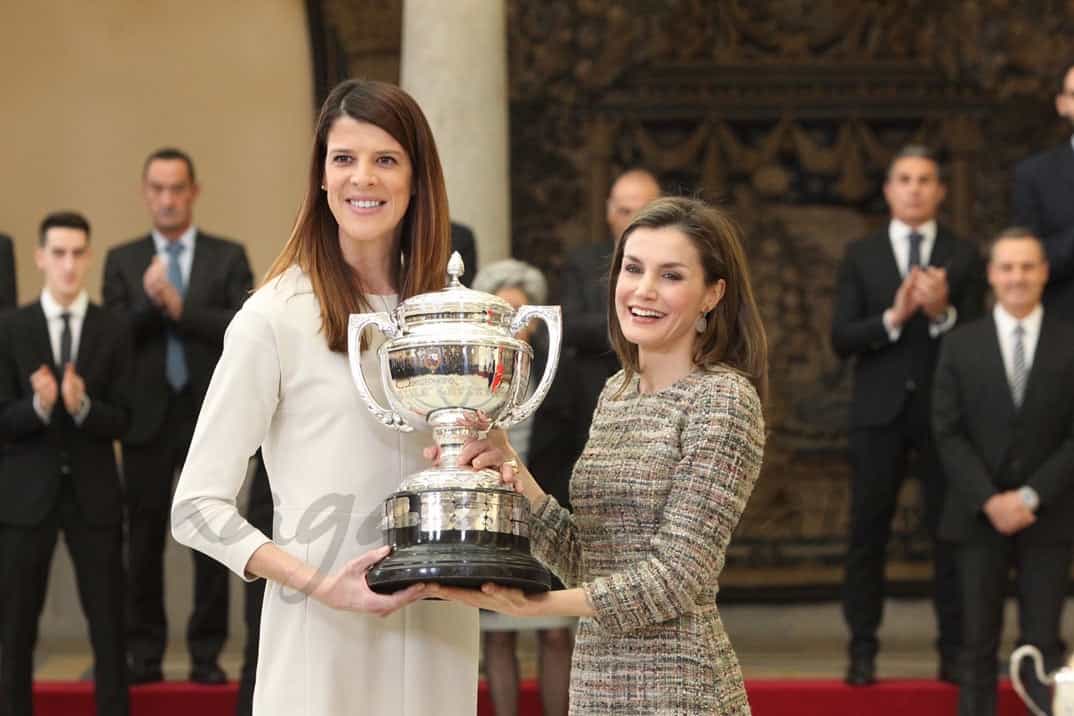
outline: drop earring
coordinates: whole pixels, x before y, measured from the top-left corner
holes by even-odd
[[[706,331],[707,327],[707,315],[703,311],[695,321],[694,328],[698,334],[702,334]]]

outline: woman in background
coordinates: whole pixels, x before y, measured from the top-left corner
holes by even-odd
[[[551,616],[536,618],[517,618],[486,611],[481,613],[481,624],[485,670],[496,716],[515,716],[518,712],[520,680],[517,652],[517,637],[520,630],[535,629],[537,633],[539,691],[545,716],[561,716],[567,714],[570,665],[573,639],[571,629],[576,621],[573,617]],[[517,310],[522,305],[543,305],[547,300],[547,282],[540,270],[529,264],[513,259],[506,259],[488,265],[478,272],[471,288],[501,297]],[[531,370],[530,388],[534,387],[543,373],[548,351],[548,336],[543,323],[533,321],[517,336],[533,345],[535,354]],[[532,417],[507,429],[508,438],[520,460],[526,461],[533,421]],[[563,584],[553,577],[553,589],[563,589]]]
[[[696,200],[666,197],[644,207],[617,241],[610,279],[609,311],[611,340],[624,368],[607,382],[596,409],[588,443],[574,469],[570,489],[573,515],[545,493],[523,465],[506,479],[526,496],[533,509],[531,540],[534,554],[561,578],[568,589],[533,595],[487,583],[480,591],[433,586],[436,595],[508,614],[524,616],[580,615],[571,675],[570,714],[672,714],[742,716],[750,712],[739,665],[717,611],[716,596],[727,547],[760,472],[765,438],[762,405],[767,383],[767,347],[737,228],[722,212]],[[497,446],[510,453],[502,432],[492,431],[487,441],[471,443],[463,452],[463,458]]]

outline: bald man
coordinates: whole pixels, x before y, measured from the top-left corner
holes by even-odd
[[[564,358],[550,394],[537,411],[530,445],[530,468],[542,480],[542,487],[563,504],[567,504],[567,487],[574,463],[584,446],[597,400],[606,380],[621,367],[608,340],[607,314],[609,265],[616,241],[640,209],[661,195],[660,185],[654,175],[643,169],[631,169],[620,175],[612,185],[606,204],[607,235],[601,240],[581,246],[568,255],[562,276],[560,301],[563,311],[564,333]]]

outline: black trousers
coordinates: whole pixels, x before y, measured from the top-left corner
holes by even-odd
[[[1051,673],[1063,665],[1064,646],[1060,638],[1060,619],[1072,562],[1072,544],[1031,544],[1018,536],[1008,537],[996,533],[988,539],[960,545],[957,552],[964,598],[965,643],[960,664],[959,716],[992,716],[996,713],[997,655],[1002,628],[1004,603],[1011,569],[1015,569],[1020,637],[1020,644],[1032,644],[1040,650],[1044,658],[1046,673]],[[1020,675],[1030,695],[1046,713],[1051,713],[1051,695],[1049,686],[1039,683],[1028,659],[1023,663]]]
[[[42,523],[32,526],[0,525],[0,561],[5,575],[0,602],[0,713],[12,716],[32,716],[33,655],[37,640],[39,619],[45,599],[52,556],[61,530],[74,566],[80,602],[88,623],[94,662],[96,713],[102,716],[125,716],[129,711],[124,632],[124,582],[121,522],[102,526],[87,523],[77,503],[71,481],[65,477],[57,496],[56,504]]]
[[[885,594],[884,575],[887,551],[898,494],[913,459],[913,473],[921,479],[926,528],[933,540],[933,597],[939,632],[937,646],[942,660],[953,665],[958,658],[962,642],[961,599],[953,545],[936,538],[946,490],[946,482],[932,439],[929,423],[929,398],[923,391],[908,393],[903,410],[893,423],[887,426],[853,429],[849,438],[852,469],[850,530],[845,574],[843,603],[844,617],[851,634],[850,650],[853,655],[869,657],[875,655],[878,647],[876,633],[881,621]]]
[[[185,460],[199,408],[188,390],[172,395],[163,426],[154,439],[147,444],[123,447],[123,461],[128,501],[129,616],[127,642],[132,666],[140,670],[160,668],[166,645],[168,631],[164,603],[163,555],[166,535],[169,531],[171,499],[175,479]],[[194,607],[187,626],[187,643],[193,666],[215,665],[227,638],[228,616],[228,572],[226,566],[199,552],[193,550],[194,572]]]
[[[237,716],[251,716],[259,648],[260,621],[265,588],[265,579],[258,579],[244,584],[244,618],[246,630],[246,639],[239,685],[236,712]],[[271,537],[273,528],[274,505],[266,471],[261,452],[256,453],[256,469],[253,475],[249,493],[246,519],[256,528]]]

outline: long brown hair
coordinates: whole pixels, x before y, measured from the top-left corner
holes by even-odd
[[[401,300],[417,294],[437,290],[444,286],[446,265],[450,247],[450,226],[447,195],[441,166],[433,136],[425,117],[415,101],[399,87],[383,82],[351,79],[338,84],[327,97],[318,116],[310,160],[307,190],[289,239],[265,276],[264,283],[297,264],[308,275],[321,308],[322,328],[328,345],[332,351],[346,352],[348,314],[373,310],[360,277],[344,260],[338,235],[338,226],[322,190],[328,133],[336,120],[344,116],[375,125],[392,136],[406,151],[412,166],[412,185],[414,193],[402,222],[399,267],[395,280]]]
[[[695,365],[705,368],[723,364],[741,373],[752,382],[762,401],[766,401],[768,384],[767,340],[750,281],[747,262],[738,227],[724,212],[701,201],[683,197],[668,197],[653,201],[639,212],[617,240],[610,271],[608,307],[610,341],[624,369],[626,381],[641,370],[637,346],[626,339],[618,321],[615,304],[615,293],[626,242],[636,228],[674,228],[687,237],[697,250],[704,272],[705,285],[711,285],[722,278],[726,284],[724,296],[707,318],[705,332],[697,335],[692,358]]]

